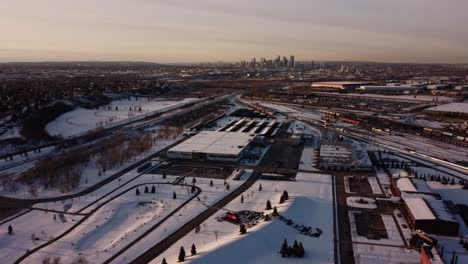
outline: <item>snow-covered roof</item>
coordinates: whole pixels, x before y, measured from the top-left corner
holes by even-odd
[[[203,131],[190,138],[174,147],[169,150],[169,152],[198,152],[210,154],[233,155],[238,155],[249,143],[255,136],[255,134],[236,132],[205,131]]]
[[[348,142],[322,142],[320,149],[320,161],[322,162],[331,163],[350,164],[354,163],[353,155],[352,150],[352,144]]]
[[[414,218],[417,220],[434,220],[437,218],[436,217],[431,210],[423,198],[419,197],[414,197],[416,198],[405,198],[404,200]]]
[[[450,104],[446,104],[430,108],[426,109],[429,111],[449,112],[468,113],[468,103],[448,103]]]
[[[414,185],[410,180],[409,178],[401,178],[397,180],[397,186],[400,191],[412,192],[416,192],[417,190]]]

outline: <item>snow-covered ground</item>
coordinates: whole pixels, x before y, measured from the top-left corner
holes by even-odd
[[[28,250],[45,243],[51,239],[59,235],[80,220],[83,216],[64,214],[62,217],[55,213],[36,210],[32,210],[32,211],[4,224],[0,226],[0,258],[2,263],[12,263]],[[7,232],[9,224],[13,227],[13,235],[9,236]],[[54,213],[56,217],[54,221]],[[38,238],[38,240],[32,239],[34,238]]]
[[[355,258],[355,263],[364,264],[403,264],[401,263],[410,264],[418,264],[420,260],[420,256],[419,253],[413,250],[409,250],[403,247],[396,247],[382,246],[371,244],[367,244],[353,243],[353,251]]]
[[[133,100],[121,100],[113,101],[110,105],[103,106],[98,109],[88,109],[78,108],[63,114],[51,122],[46,125],[46,130],[50,135],[61,136],[65,138],[79,135],[93,130],[99,127],[106,127],[117,122],[125,122],[125,120],[150,113],[157,110],[165,111],[164,110],[174,106],[195,101],[195,98],[187,98],[183,100],[165,100],[157,99],[148,101],[141,99],[137,101]],[[142,111],[139,111],[140,107]]]
[[[0,141],[12,138],[20,138],[22,137],[20,133],[20,127],[16,126],[13,127],[8,129],[6,129],[0,136]]]
[[[382,238],[378,240],[376,239],[370,239],[366,237],[359,235],[356,228],[355,219],[355,214],[360,212],[349,211],[349,215],[352,241],[362,243],[369,243],[381,245],[404,246],[404,243],[393,218],[391,215],[383,214],[380,215],[385,226],[386,231],[389,238]]]
[[[377,207],[376,201],[374,199],[365,197],[356,197],[350,196],[352,197],[347,197],[347,205],[351,207],[357,208],[370,209],[376,209]]]
[[[0,161],[0,169],[8,167],[13,166],[16,164],[20,164],[29,160],[35,159],[40,157],[45,156],[55,151],[55,147],[51,146],[53,147],[50,147],[42,148],[40,152],[29,151],[27,155],[29,156],[17,155],[13,156],[13,160],[7,159],[8,160],[2,159]]]
[[[320,170],[315,167],[316,165],[317,157],[316,153],[316,149],[312,147],[304,147],[301,156],[301,158],[299,166],[299,170],[312,171],[318,171]]]
[[[108,258],[114,253],[122,248],[151,227],[181,204],[191,196],[190,192],[187,192],[185,187],[169,185],[164,185],[154,184],[157,193],[144,193],[144,187],[139,187],[141,194],[137,196],[134,188],[112,200],[100,208],[74,230],[58,241],[35,253],[25,260],[28,263],[38,263],[46,256],[60,255],[62,261],[70,263],[80,254],[90,260],[102,261]],[[172,199],[172,192],[177,192],[177,199]],[[146,185],[151,188],[153,184]]]
[[[71,213],[93,213],[88,219],[66,236],[28,257],[25,263],[39,263],[46,257],[60,256],[62,261],[69,263],[81,255],[92,261],[102,262],[154,225],[192,195],[189,187],[175,186],[168,184],[157,184],[161,182],[171,182],[178,176],[168,175],[164,180],[161,175],[149,174],[138,175],[135,170],[121,177],[122,180],[116,180],[83,197],[63,201],[36,205],[35,208],[64,211]],[[213,187],[209,185],[210,179],[204,178],[197,178],[196,185],[200,187],[202,191],[198,198],[192,201],[176,214],[151,233],[149,240],[142,240],[144,247],[136,247],[128,253],[131,257],[135,257],[147,248],[163,238],[201,212],[209,205],[217,201],[240,185],[251,174],[251,170],[246,170],[240,181],[227,180],[231,187],[230,191],[226,190],[223,180],[213,179]],[[29,232],[38,231],[33,213],[44,213],[41,211],[34,210],[21,217],[7,223],[20,228],[19,220],[24,222],[26,236],[18,234],[16,243],[28,245],[25,241],[30,238]],[[7,251],[0,251],[0,257],[9,257],[7,263],[11,263],[25,252],[24,247],[12,247]],[[62,233],[71,226],[60,227],[54,224],[49,226],[54,229],[56,235]],[[124,255],[116,263],[127,263],[128,255]],[[40,217],[53,223],[53,213],[48,213],[51,217]],[[0,244],[11,243],[3,235]],[[135,186],[142,185],[138,187],[140,196],[136,195]],[[144,193],[144,186],[148,186],[150,193]],[[151,189],[154,184],[157,193],[151,193]],[[101,197],[105,197],[92,205],[87,206]],[[73,215],[74,223],[81,217]],[[177,199],[171,199],[174,191],[177,195]],[[105,195],[115,189],[120,188],[109,195]],[[185,180],[191,183],[193,178]],[[128,184],[126,180],[131,180]]]
[[[367,179],[371,187],[373,194],[382,194],[382,191],[376,177],[368,177]]]
[[[186,258],[187,263],[284,263],[288,262],[299,263],[334,263],[333,226],[333,210],[332,181],[331,176],[311,173],[298,173],[296,182],[289,182],[260,180],[244,193],[244,203],[240,203],[240,198],[235,199],[224,208],[235,211],[240,210],[251,210],[261,212],[272,212],[265,210],[266,201],[270,200],[273,206],[277,206],[279,213],[288,218],[292,219],[295,223],[322,229],[324,233],[318,238],[301,235],[298,231],[282,222],[274,219],[267,222],[262,222],[252,228],[249,228],[246,235],[239,235],[239,226],[226,222],[218,222],[215,218],[225,214],[223,210],[203,223],[198,234],[193,231],[173,245],[161,255],[150,263],[156,264],[161,263],[163,256],[170,263],[176,263],[179,250],[183,245],[189,256],[192,243],[196,244],[198,255]],[[295,240],[303,242],[306,253],[304,259],[283,259],[278,253],[284,238],[291,244]],[[289,191],[290,200],[283,204],[278,204],[282,190]],[[263,191],[257,191],[260,183]]]
[[[107,170],[103,175],[99,175],[99,169],[97,166],[94,157],[83,169],[80,184],[77,188],[71,191],[71,193],[76,193],[85,189],[103,180],[113,174],[127,167],[152,154],[177,141],[183,139],[182,135],[180,135],[175,138],[167,139],[158,139],[151,148],[151,149],[135,158],[124,163],[112,169]],[[34,197],[28,191],[28,186],[20,183],[18,183],[18,190],[15,192],[10,192],[3,189],[0,190],[0,195],[3,196],[19,198],[42,198],[63,195],[64,193],[57,189],[45,189],[41,186],[38,186],[38,197]],[[32,165],[32,162],[27,164]]]

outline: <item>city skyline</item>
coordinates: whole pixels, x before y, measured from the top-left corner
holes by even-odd
[[[368,0],[344,1],[340,0],[307,2],[299,0],[285,3],[278,1],[232,2],[205,0],[189,3],[182,1],[92,1],[68,2],[52,0],[40,1],[15,1],[8,0],[0,2],[0,23],[7,26],[1,28],[0,62],[38,61],[143,61],[165,63],[187,63],[220,61],[232,62],[272,56],[276,54],[294,54],[298,61],[365,61],[388,62],[443,63],[468,63],[468,29],[459,26],[468,23],[468,18],[465,13],[468,8],[468,1],[451,0],[449,5],[445,2],[432,0],[396,1],[382,3]]]

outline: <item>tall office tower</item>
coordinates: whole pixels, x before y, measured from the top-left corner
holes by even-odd
[[[288,67],[288,61],[286,57],[284,56],[283,55],[282,65],[280,66],[284,67]]]
[[[295,57],[296,56],[292,55],[291,54],[289,62],[289,66],[292,68],[295,68]]]
[[[256,66],[256,58],[254,57],[251,62],[251,68],[254,68],[255,70]]]
[[[266,59],[265,58],[261,58],[261,68],[266,68],[267,64],[266,66]]]
[[[281,59],[279,55],[278,55],[276,59],[275,60],[275,67],[279,67],[281,62]]]

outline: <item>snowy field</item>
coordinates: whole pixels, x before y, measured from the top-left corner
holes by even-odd
[[[378,240],[374,239],[370,239],[363,236],[358,235],[356,228],[355,221],[355,217],[354,215],[358,212],[349,211],[349,215],[351,226],[351,234],[353,242],[368,243],[383,245],[398,246],[404,246],[404,243],[399,232],[395,222],[391,215],[383,214],[380,215],[385,226],[386,232],[387,230],[388,239],[382,238]]]
[[[13,166],[16,164],[20,164],[29,160],[36,159],[47,155],[51,153],[56,151],[54,146],[50,147],[42,148],[40,153],[38,152],[34,153],[34,151],[29,151],[27,155],[29,156],[17,155],[13,156],[13,160],[7,159],[8,160],[2,159],[0,161],[0,169],[8,167]]]
[[[56,217],[54,221],[54,213],[35,210],[32,211],[9,222],[0,226],[0,258],[2,259],[1,263],[12,263],[29,249],[36,247],[45,243],[50,239],[59,235],[64,231],[72,226],[77,221],[83,217],[81,216],[64,214],[62,217],[55,213]],[[8,225],[13,226],[13,235],[9,236],[7,232]]]
[[[304,147],[301,156],[301,158],[299,166],[299,170],[312,171],[318,171],[320,170],[315,167],[316,166],[316,162],[318,158],[316,153],[316,149],[311,147]]]
[[[180,205],[192,195],[186,192],[185,187],[169,185],[162,185],[154,184],[156,188],[156,193],[144,193],[142,186],[138,187],[141,193],[138,197],[135,193],[136,188],[132,188],[127,192],[110,201],[100,208],[79,226],[60,240],[32,255],[26,259],[26,263],[38,263],[47,256],[51,256],[60,255],[62,261],[66,263],[70,263],[80,254],[90,260],[103,261],[119,250],[147,230],[153,225]],[[172,194],[174,191],[178,194],[176,199],[172,199]],[[146,185],[151,188],[152,184]]]
[[[295,223],[322,229],[324,233],[318,238],[301,235],[298,231],[282,222],[274,219],[267,222],[262,222],[248,230],[246,235],[239,235],[239,226],[230,223],[217,221],[216,217],[224,215],[225,211],[221,211],[203,223],[198,234],[193,231],[173,245],[160,256],[150,263],[157,264],[161,263],[163,257],[170,263],[176,263],[180,247],[184,246],[189,256],[192,243],[196,245],[198,254],[187,258],[186,263],[285,263],[289,262],[296,263],[334,263],[333,226],[333,210],[332,181],[331,176],[311,173],[298,173],[296,182],[288,182],[260,180],[244,193],[244,202],[240,203],[240,196],[224,208],[235,211],[240,210],[249,210],[272,213],[265,210],[266,201],[270,200],[273,206],[277,206],[278,212],[287,218],[293,219]],[[304,259],[283,259],[278,253],[284,238],[291,244],[294,240],[301,241],[304,245],[306,253]],[[285,204],[277,204],[283,190],[288,190],[290,198]],[[263,191],[258,191],[260,183]]]
[[[187,98],[183,100],[165,100],[157,99],[148,101],[140,99],[141,100],[121,100],[113,101],[110,105],[103,106],[98,109],[88,109],[78,108],[63,114],[51,122],[46,125],[46,131],[51,135],[64,137],[65,138],[80,135],[93,130],[99,127],[106,127],[113,123],[120,122],[125,122],[125,120],[149,113],[158,110],[164,111],[164,110],[177,105],[181,105],[197,100],[194,98]],[[141,107],[141,113],[139,110]]]
[[[135,170],[121,177],[123,180],[115,180],[90,194],[80,198],[71,199],[60,202],[35,205],[36,208],[63,211],[70,213],[92,214],[89,218],[64,237],[28,257],[24,263],[40,263],[44,258],[58,256],[66,263],[71,263],[80,255],[91,261],[103,262],[111,256],[158,222],[191,196],[190,187],[176,186],[169,184],[157,184],[163,182],[171,182],[178,176],[168,175],[164,180],[161,175],[149,174],[138,175]],[[204,210],[209,205],[217,201],[236,188],[250,175],[251,171],[246,171],[240,181],[227,180],[231,187],[230,191],[226,190],[222,180],[213,180],[213,188],[209,184],[210,179],[198,178],[196,184],[203,190],[199,197],[188,204],[166,222],[151,233],[151,239],[147,241],[144,247],[136,247],[129,251],[130,256],[135,257],[143,250],[160,240]],[[45,212],[34,210],[33,211],[7,223],[22,230],[18,235],[12,236],[17,240],[10,242],[6,234],[1,234],[0,245],[4,245],[9,249],[0,251],[0,257],[9,258],[5,263],[10,263],[21,256],[29,245],[32,232],[40,232],[41,228],[45,228],[46,233],[53,231],[55,236],[67,230],[71,225],[63,226],[54,223],[53,213],[47,213],[46,217],[42,216]],[[82,216],[65,214],[66,218],[73,217],[75,224]],[[47,221],[48,225],[44,224],[36,225],[37,217],[41,221]],[[123,259],[117,260],[118,263],[127,263],[126,254]],[[144,186],[148,186],[149,193],[144,193]],[[173,191],[177,193],[177,200],[172,197]],[[156,193],[151,193],[151,187],[155,186]],[[141,195],[136,196],[136,186],[139,190]],[[186,180],[191,183],[192,178]],[[102,197],[97,203],[93,203]],[[23,246],[14,246],[18,244]],[[7,230],[6,226],[3,230]]]

